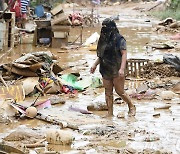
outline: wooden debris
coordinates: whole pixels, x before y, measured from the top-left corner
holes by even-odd
[[[175,70],[176,69],[171,66],[172,65],[165,64],[161,62],[156,62],[154,63],[151,62],[147,63],[147,64],[143,66],[143,71],[141,73],[141,77],[145,78],[149,78],[150,79],[154,78],[158,76],[158,77],[163,78],[168,77],[175,76],[179,77],[180,75],[180,73]]]
[[[154,110],[169,109],[171,106],[169,105],[164,105],[166,106],[159,107],[155,107]]]
[[[51,10],[52,15],[55,15],[61,12],[63,12],[63,8],[62,8],[61,4],[57,6]]]
[[[55,24],[64,25],[72,25],[72,24],[68,16],[63,13],[60,14],[59,13],[56,17],[55,16],[53,20],[51,20],[51,25],[57,25]]]
[[[50,118],[50,116],[47,116],[40,113],[38,113],[38,115],[36,117],[37,119],[45,121],[49,123],[55,124],[60,126],[62,128],[69,128],[74,130],[78,130],[78,126],[76,125],[70,124],[66,122],[57,120],[53,118]]]
[[[156,113],[158,114],[154,114],[153,117],[160,117],[160,113]]]
[[[35,144],[37,143],[33,144],[29,144],[23,145],[27,148],[34,148],[41,147],[45,147],[45,144],[39,143],[41,144]]]
[[[0,144],[0,154],[1,152],[4,153],[2,152],[8,153],[12,153],[25,154],[24,152],[16,148],[9,145],[8,145],[1,143]]]
[[[141,73],[143,70],[143,66],[149,62],[149,60],[147,59],[128,59],[127,61],[126,70],[127,76],[138,77],[139,77]]]

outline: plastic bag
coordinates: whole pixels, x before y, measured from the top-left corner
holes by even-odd
[[[175,69],[180,72],[180,58],[174,55],[170,54],[165,54],[163,57],[163,59],[164,63],[174,66]]]

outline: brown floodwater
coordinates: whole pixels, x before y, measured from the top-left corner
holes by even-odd
[[[103,118],[107,111],[93,111],[93,115],[83,115],[83,114],[68,110],[69,106],[74,105],[78,107],[85,108],[91,103],[95,101],[105,102],[104,93],[104,89],[102,88],[92,89],[94,88],[87,88],[87,95],[80,93],[74,98],[69,98],[68,95],[62,97],[66,99],[66,104],[62,105],[54,106],[44,112],[63,121],[79,125],[80,133],[76,131],[74,134],[75,139],[71,146],[47,145],[46,149],[54,151],[78,153],[78,149],[83,149],[94,142],[100,142],[97,148],[88,149],[90,153],[96,153],[99,147],[101,146],[109,148],[132,148],[138,151],[145,149],[149,149],[170,151],[174,153],[180,153],[180,105],[179,107],[180,99],[176,98],[170,101],[164,101],[160,99],[156,100],[133,100],[133,101],[137,108],[137,113],[135,117],[136,118],[128,117],[128,107],[124,104],[120,105],[116,104],[114,106],[114,117],[109,119]],[[153,26],[153,22],[145,22],[146,18],[134,18],[129,15],[122,15],[117,23],[118,28],[120,29],[120,33],[127,39],[128,57],[131,58],[145,58],[156,59],[162,56],[165,51],[151,51],[151,53],[147,53],[146,45],[149,43],[166,41],[167,37],[164,35],[158,35],[152,31]],[[57,56],[59,65],[65,68],[69,66],[76,66],[62,72],[64,73],[79,72],[83,76],[92,76],[89,72],[90,67],[96,58],[96,52],[88,50],[88,47],[80,47],[78,50],[74,49],[69,50],[55,49],[49,47],[41,46],[36,47],[31,44],[32,40],[29,40],[24,44],[19,45],[13,49],[11,51],[8,55],[1,58],[1,63],[6,63],[16,59],[25,53],[40,51],[50,51]],[[132,132],[133,136],[131,139],[127,139],[127,135],[123,140],[118,142],[114,139],[107,142],[99,141],[92,135],[86,136],[81,133],[81,131],[92,131],[98,127],[102,127],[105,125],[114,125],[118,128],[124,129],[127,134]],[[0,137],[1,139],[11,132],[17,129],[22,125],[29,128],[41,127],[43,131],[44,131],[52,126],[41,121],[33,119],[28,119],[24,120],[16,120],[9,124],[0,124]],[[100,32],[100,25],[93,27],[84,27],[82,32],[83,36],[82,38],[83,42],[95,32]],[[80,35],[81,27],[76,27],[71,29],[69,37],[69,41],[72,42]],[[131,89],[136,88],[140,85],[141,81],[132,80],[134,81],[126,80],[126,88]],[[167,104],[171,105],[171,108],[167,110],[154,110],[155,107],[166,105]],[[126,117],[120,120],[116,117],[119,112],[123,112]],[[144,139],[147,136],[151,138],[152,142],[145,142]],[[159,140],[153,142],[153,136],[158,137]],[[100,77],[98,70],[93,74]],[[153,114],[160,114],[160,117],[154,117]],[[0,56],[1,56],[5,53],[1,53]],[[34,37],[30,36],[28,39]],[[31,33],[26,35],[32,35]],[[30,98],[33,100],[36,98]]]

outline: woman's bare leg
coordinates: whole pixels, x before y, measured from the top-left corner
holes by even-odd
[[[131,100],[129,96],[125,93],[124,88],[125,81],[125,77],[119,77],[121,76],[117,77],[113,79],[113,83],[115,88],[116,93],[128,104],[129,110],[129,114],[133,115],[134,117],[136,110],[136,109]]]
[[[108,116],[113,116],[113,82],[114,81],[110,80],[103,79],[103,84],[105,88],[105,96],[106,102],[108,109]]]

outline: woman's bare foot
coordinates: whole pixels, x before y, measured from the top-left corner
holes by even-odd
[[[136,108],[134,104],[133,106],[129,108],[129,110],[128,115],[131,116],[135,116],[136,114]]]

